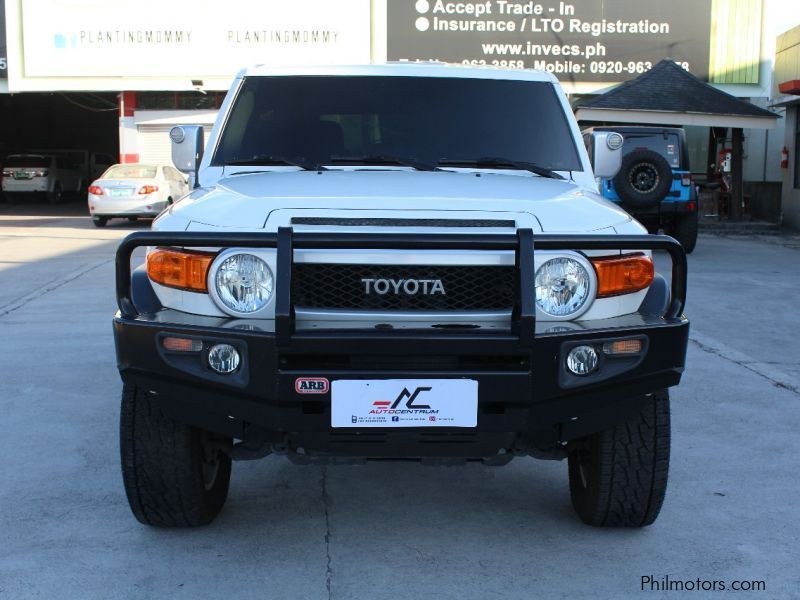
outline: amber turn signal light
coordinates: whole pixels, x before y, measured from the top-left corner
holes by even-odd
[[[639,354],[642,350],[643,344],[642,339],[635,338],[619,340],[611,342],[605,342],[603,345],[603,354],[614,356],[617,355],[626,355]]]
[[[645,289],[654,281],[654,266],[652,260],[646,255],[631,255],[619,257],[590,259],[598,275],[598,288],[597,297],[600,298],[621,295],[635,292]]]
[[[176,337],[164,337],[162,340],[162,347],[166,350],[174,352],[198,352],[202,350],[203,344],[201,340],[188,338]]]
[[[162,248],[158,248],[147,254],[147,270],[148,276],[152,281],[165,286],[197,292],[207,293],[207,273],[215,255],[210,253],[197,252],[182,250]]]

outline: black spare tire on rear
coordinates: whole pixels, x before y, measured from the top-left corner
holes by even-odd
[[[620,170],[613,180],[615,190],[623,203],[632,207],[642,208],[651,206],[661,201],[671,189],[673,175],[671,167],[665,158],[656,152],[648,150],[637,150],[623,157]]]

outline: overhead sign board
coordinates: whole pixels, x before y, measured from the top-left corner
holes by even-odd
[[[188,0],[139,0],[135,3],[118,0],[20,0],[20,15],[22,26],[23,78],[103,77],[180,78],[231,77],[241,68],[253,64],[282,65],[328,63],[365,63],[370,61],[370,0],[264,0],[257,2],[246,0],[228,0],[224,2]]]
[[[732,15],[740,1],[734,0],[723,15],[713,0],[672,0],[668,2],[622,0],[490,0],[472,1],[428,0],[387,0],[387,59],[392,60],[430,60],[502,67],[543,69],[552,72],[563,81],[592,82],[616,82],[634,78],[665,58],[671,58],[702,79],[714,81],[715,75],[711,70],[712,45],[725,30],[723,25],[733,18],[742,39],[756,41],[754,64],[758,64],[761,2],[757,0],[745,2],[750,12]],[[740,51],[735,58],[739,63],[749,58]],[[757,20],[750,14],[757,7]],[[752,27],[755,33],[741,32]]]
[[[6,38],[5,15],[5,4],[4,0],[0,0],[0,79],[7,79],[7,69],[8,65],[7,56]]]

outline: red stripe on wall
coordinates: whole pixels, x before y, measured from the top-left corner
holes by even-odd
[[[136,108],[137,100],[137,96],[136,92],[125,91],[120,94],[120,99],[121,117],[130,117],[134,115],[134,111]]]
[[[139,153],[134,153],[132,154],[120,154],[120,163],[139,163]]]

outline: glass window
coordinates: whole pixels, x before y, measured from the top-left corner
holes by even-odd
[[[513,81],[459,78],[371,76],[298,77],[250,77],[243,83],[212,162],[216,166],[266,155],[323,164],[333,156],[369,156],[382,155],[407,158],[434,165],[444,158],[471,160],[486,157],[498,157],[532,163],[554,170],[580,170],[581,166],[566,116],[553,85],[546,82]]]
[[[38,168],[49,167],[51,162],[50,157],[40,156],[16,155],[12,155],[7,157],[3,165],[4,167],[19,168]]]
[[[197,109],[217,109],[221,105],[225,92],[215,92],[211,91],[204,93],[197,91],[188,91],[184,92],[137,92],[137,110]]]
[[[689,170],[694,173],[706,173],[707,167],[706,162],[708,158],[708,148],[709,128],[704,126],[684,126],[688,148],[689,160]]]
[[[103,177],[105,179],[128,179],[155,178],[157,173],[157,167],[148,165],[116,165],[107,170]]]
[[[176,108],[176,96],[175,92],[139,92],[136,97],[136,108],[140,110],[155,110],[172,109]]]

